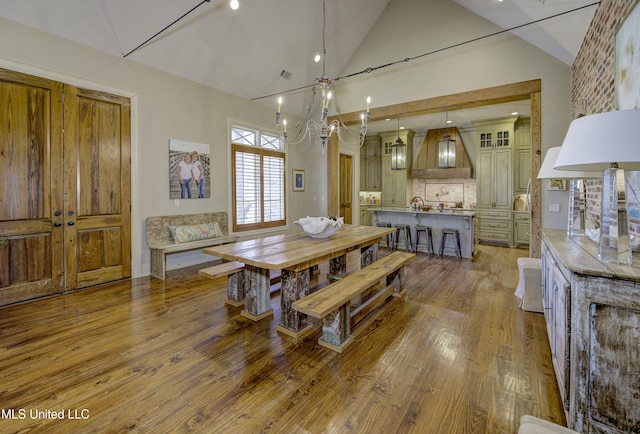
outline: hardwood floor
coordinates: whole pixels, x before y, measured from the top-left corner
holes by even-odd
[[[407,300],[392,299],[354,329],[355,341],[342,355],[318,346],[319,331],[298,341],[276,332],[280,312],[278,294],[270,299],[276,317],[255,323],[240,316],[240,309],[224,306],[225,279],[213,281],[198,275],[196,269],[170,273],[166,282],[146,277],[106,285],[69,294],[0,309],[0,432],[68,432],[339,433],[516,433],[521,415],[530,414],[564,425],[564,418],[551,362],[543,315],[520,310],[514,292],[518,278],[516,258],[528,255],[525,250],[482,245],[476,260],[435,259],[422,254],[410,262],[405,272]],[[52,419],[52,413],[62,411],[63,419]],[[357,263],[358,258],[349,256],[349,264]]]

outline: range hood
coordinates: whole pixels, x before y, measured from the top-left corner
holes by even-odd
[[[472,178],[472,167],[465,148],[457,128],[452,127],[440,129],[432,129],[428,131],[417,157],[414,162],[411,174],[413,178],[444,179],[461,179]],[[456,140],[456,166],[447,168],[438,168],[438,141],[441,140],[447,131],[452,139]]]

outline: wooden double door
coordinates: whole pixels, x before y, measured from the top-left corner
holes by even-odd
[[[130,99],[95,91],[82,89],[55,81],[0,69],[0,220],[0,306],[72,290],[131,276],[130,192]]]

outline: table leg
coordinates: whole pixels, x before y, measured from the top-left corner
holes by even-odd
[[[369,265],[378,260],[378,243],[374,243],[374,244],[361,248],[361,269]]]
[[[236,273],[229,275],[227,279],[227,299],[225,300],[225,304],[235,307],[239,307],[243,306],[245,301],[244,299],[245,297],[244,270],[243,270]]]
[[[347,259],[346,255],[342,255],[335,258],[330,259],[329,264],[329,274],[328,272],[329,283],[340,279],[347,274]]]
[[[241,316],[248,318],[254,321],[258,321],[273,314],[273,310],[270,306],[270,273],[268,269],[264,269],[251,266],[245,265],[244,271],[245,289],[245,309],[241,311]]]
[[[309,324],[307,315],[294,310],[291,306],[293,302],[306,296],[309,292],[310,271],[307,269],[300,271],[293,271],[283,269],[281,273],[281,318],[280,325],[277,326],[277,330],[291,337],[297,338],[312,330],[312,326]]]

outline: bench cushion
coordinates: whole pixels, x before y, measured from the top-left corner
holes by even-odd
[[[217,222],[210,222],[208,223],[192,225],[170,226],[170,230],[174,240],[177,243],[182,243],[206,239],[222,237],[223,235]]]

